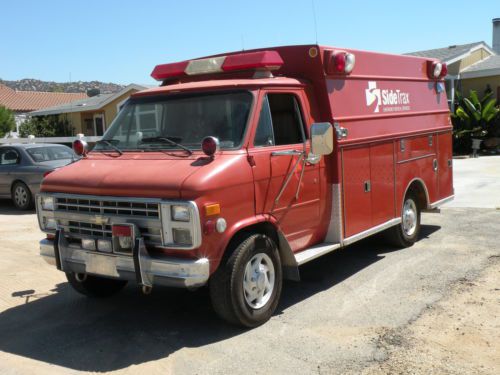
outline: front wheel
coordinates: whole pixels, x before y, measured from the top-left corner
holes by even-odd
[[[109,297],[119,292],[126,286],[127,282],[126,280],[116,280],[83,274],[67,273],[66,275],[69,284],[79,293],[89,297]]]
[[[225,263],[222,263],[212,277],[210,284],[210,293],[213,307],[217,314],[227,321],[233,324],[246,327],[256,327],[270,319],[278,304],[282,287],[282,274],[281,263],[277,246],[273,240],[264,234],[253,234],[245,237],[237,243],[233,251]]]
[[[387,233],[391,243],[398,247],[410,247],[417,241],[420,231],[421,212],[416,195],[412,192],[409,192],[405,198],[401,214],[401,222],[400,224],[389,229]]]

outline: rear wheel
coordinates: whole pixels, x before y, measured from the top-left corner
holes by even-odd
[[[282,274],[281,263],[277,247],[273,240],[264,234],[253,234],[245,237],[237,243],[233,251],[225,263],[221,264],[210,280],[210,293],[213,306],[217,314],[230,323],[246,327],[256,327],[270,319],[278,304],[282,287]]]
[[[66,275],[68,281],[73,288],[74,289],[81,294],[91,297],[109,297],[119,292],[126,286],[127,282],[126,280],[117,280],[82,274],[68,273]]]
[[[31,192],[29,188],[25,184],[21,182],[16,182],[13,186],[11,195],[13,203],[18,209],[22,210],[26,210],[31,209],[33,205],[33,201]]]
[[[410,192],[406,195],[401,214],[401,222],[400,224],[389,229],[387,233],[390,241],[394,245],[400,247],[408,247],[413,245],[417,241],[420,231],[420,227],[421,213],[416,194]]]

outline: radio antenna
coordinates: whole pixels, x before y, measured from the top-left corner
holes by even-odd
[[[315,43],[318,44],[318,37],[317,26],[317,22],[315,8],[315,4],[314,0],[311,0],[312,11],[313,15],[314,24],[315,34]]]

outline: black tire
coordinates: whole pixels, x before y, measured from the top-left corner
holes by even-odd
[[[232,324],[249,328],[259,326],[270,319],[277,307],[282,289],[282,274],[281,263],[278,249],[274,241],[266,235],[260,234],[248,234],[238,239],[228,250],[230,255],[222,261],[218,269],[211,278],[209,285],[211,299],[214,310],[221,318]],[[265,268],[256,267],[260,270],[255,283],[256,289],[259,283],[264,295],[261,299],[262,307],[252,306],[249,294],[244,291],[244,285],[250,285],[244,281],[247,266],[251,260],[258,259],[262,258]],[[271,284],[270,280],[274,280],[271,289],[261,286],[265,283]],[[270,259],[273,268],[268,264]],[[274,271],[274,279],[270,272]],[[256,306],[259,300],[254,300]],[[261,282],[263,277],[265,281]],[[268,271],[264,271],[266,267]]]
[[[111,279],[88,275],[82,275],[84,279],[83,281],[79,281],[75,273],[68,273],[66,275],[69,284],[79,293],[89,297],[95,297],[100,298],[109,297],[119,292],[126,286],[127,282],[126,280],[117,280]]]
[[[16,182],[12,187],[11,193],[11,197],[13,202],[17,209],[22,210],[28,210],[33,208],[33,197],[31,192],[27,185],[22,182]]]
[[[394,246],[402,248],[411,246],[418,240],[421,226],[421,209],[418,203],[417,195],[411,191],[407,193],[403,205],[401,215],[401,223],[391,228],[386,232],[389,242]],[[414,226],[407,224],[405,226],[405,219],[409,218],[405,213],[405,209],[408,205],[413,208],[411,209],[415,215],[414,219],[416,225]]]

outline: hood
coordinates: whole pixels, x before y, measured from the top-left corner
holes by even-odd
[[[46,192],[60,192],[74,194],[113,196],[120,196],[166,198],[180,198],[180,189],[184,180],[198,169],[195,160],[184,158],[169,159],[161,158],[152,159],[128,158],[99,158],[89,157],[57,170],[46,177],[42,182],[41,191]]]

